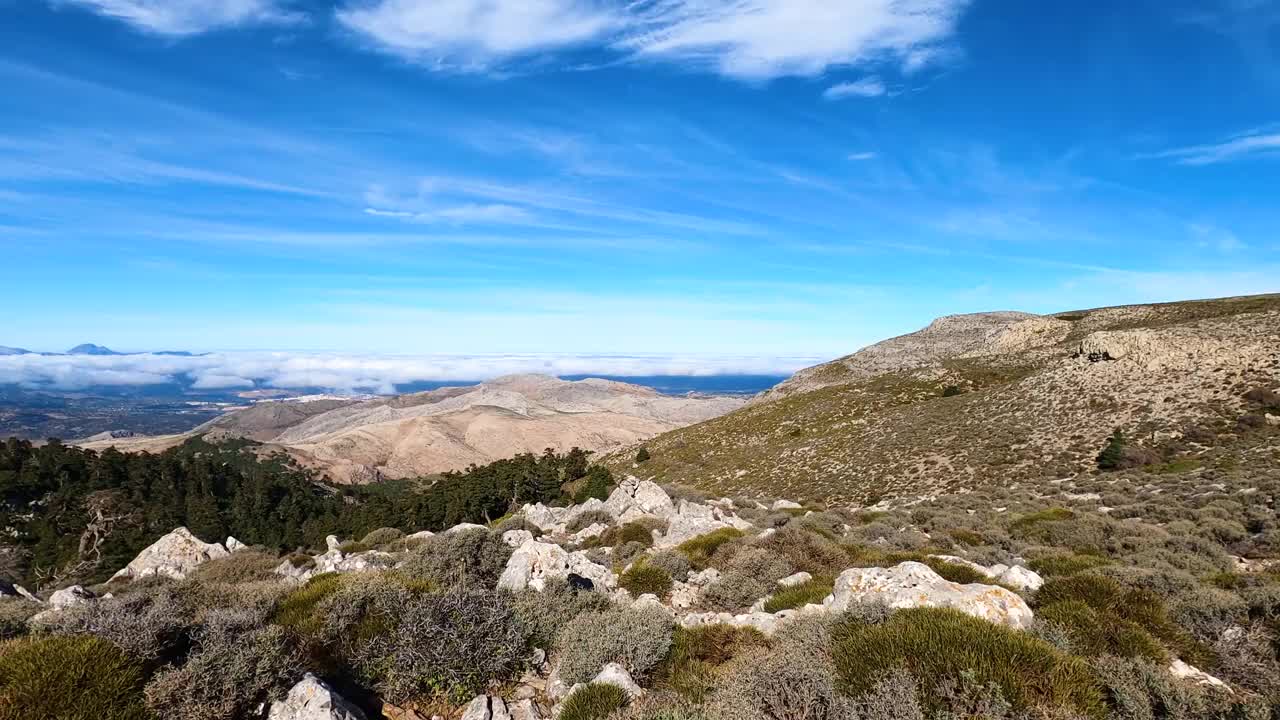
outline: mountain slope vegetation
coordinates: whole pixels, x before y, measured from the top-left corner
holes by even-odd
[[[662,435],[643,445],[652,459],[636,466],[634,447],[612,455],[611,467],[661,482],[680,483],[723,494],[740,493],[863,503],[891,497],[911,497],[996,483],[1061,480],[1094,469],[1097,454],[1115,428],[1122,428],[1153,462],[1192,462],[1209,448],[1267,420],[1267,403],[1249,399],[1280,387],[1280,296],[1273,295],[1156,305],[1117,307],[1040,316],[1016,312],[943,317],[922,331],[874,345],[855,354],[803,371],[736,412]]]

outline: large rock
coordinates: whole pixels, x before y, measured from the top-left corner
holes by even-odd
[[[97,598],[95,594],[79,585],[73,585],[54,592],[49,598],[49,607],[54,610],[60,610],[72,607],[88,604]]]
[[[623,522],[628,522],[645,516],[666,519],[675,512],[675,506],[672,500],[660,486],[650,481],[640,481],[633,476],[628,476],[612,493],[604,505],[606,510]]]
[[[113,576],[113,580],[123,578],[138,579],[155,575],[177,579],[181,579],[201,564],[212,559],[229,556],[228,550],[220,544],[203,542],[190,533],[186,527],[180,527],[162,537],[144,550],[131,562]]]
[[[507,704],[502,697],[488,695],[481,695],[473,699],[465,708],[461,720],[512,720]]]
[[[530,588],[540,592],[545,589],[546,583],[553,579],[566,579],[573,574],[591,581],[595,589],[608,590],[616,587],[617,579],[611,570],[591,562],[581,550],[571,553],[554,544],[529,540],[514,551],[498,581],[498,587],[514,591]]]
[[[893,568],[857,568],[844,571],[836,580],[832,594],[823,603],[829,612],[842,613],[856,603],[880,603],[896,609],[922,607],[951,607],[972,616],[1020,629],[1028,627],[1033,619],[1033,613],[1021,597],[1006,588],[975,583],[963,585],[947,581],[926,565],[916,562],[904,562]]]
[[[676,512],[669,517],[667,531],[655,541],[655,547],[662,549],[675,547],[688,540],[718,530],[731,528],[745,531],[753,526],[721,508],[684,501],[681,501]]]
[[[612,662],[605,665],[592,682],[612,685],[621,689],[632,699],[639,697],[644,692],[628,671],[620,663]]]
[[[368,720],[363,712],[340,696],[330,687],[309,672],[303,679],[292,688],[284,700],[272,702],[267,720]]]
[[[1176,678],[1193,682],[1200,685],[1225,689],[1229,689],[1228,685],[1221,680],[1179,659],[1175,659],[1168,668],[1169,672]]]

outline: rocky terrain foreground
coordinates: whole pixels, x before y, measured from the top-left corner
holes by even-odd
[[[620,450],[609,463],[616,470],[636,473],[643,478],[695,486],[714,493],[752,492],[843,502],[909,497],[1015,481],[1050,482],[1091,470],[1099,448],[1117,427],[1154,450],[1234,431],[1239,417],[1254,411],[1244,397],[1249,390],[1280,387],[1280,295],[1107,308],[1045,316],[1007,312],[942,317],[921,331],[875,344],[852,355],[802,371],[735,412],[660,436],[644,444],[652,459],[641,468],[630,467],[636,448]],[[1280,423],[1278,411],[1261,418],[1262,422]]]
[[[473,387],[459,387],[367,401],[266,402],[222,416],[182,435],[150,438],[107,438],[79,444],[85,448],[156,452],[175,446],[189,438],[210,434],[219,439],[244,437],[283,449],[303,465],[319,469],[335,482],[364,482],[429,475],[485,463],[526,452],[540,453],[548,447],[562,452],[574,447],[595,451],[609,451],[685,425],[710,419],[743,405],[742,399],[727,397],[672,397],[642,386],[597,379],[570,382],[539,374],[502,377]]]
[[[1280,531],[1274,514],[1275,473],[1260,485],[1135,485],[1141,477],[1123,473],[1038,494],[963,495],[892,511],[823,510],[780,499],[767,503],[669,491],[654,483],[628,477],[606,497],[568,506],[527,504],[492,526],[461,524],[439,533],[379,529],[357,543],[329,536],[325,552],[283,556],[236,541],[205,542],[181,527],[155,541],[101,587],[69,586],[39,597],[18,586],[0,586],[0,631],[21,638],[0,644],[0,717],[50,718],[46,670],[33,677],[24,662],[78,663],[110,657],[111,681],[84,667],[72,705],[95,709],[94,717],[325,720],[460,718],[468,720],[635,718],[856,720],[862,718],[1267,718],[1279,707],[1280,559]]]

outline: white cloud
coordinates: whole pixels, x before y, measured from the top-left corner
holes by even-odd
[[[1179,164],[1195,166],[1209,165],[1238,159],[1246,156],[1262,154],[1280,153],[1280,132],[1253,132],[1235,136],[1222,142],[1173,149],[1145,156],[1149,158],[1175,159]]]
[[[600,8],[591,3],[572,0],[374,0],[370,2],[353,2],[336,12],[338,20],[385,50],[414,60],[456,69],[483,67],[497,60],[549,48],[561,48],[589,41],[620,25],[622,17],[620,12]]]
[[[823,94],[826,99],[835,100],[853,97],[877,97],[885,94],[887,90],[882,81],[874,77],[869,77],[857,81],[841,83],[830,87]]]
[[[55,6],[66,5],[82,7],[102,15],[123,21],[142,31],[169,36],[187,36],[240,25],[271,23],[296,23],[305,17],[300,13],[289,10],[278,0],[50,0]]]
[[[337,391],[371,390],[390,394],[396,385],[430,381],[479,381],[513,373],[540,373],[558,375],[666,376],[673,375],[710,376],[728,374],[785,375],[823,360],[815,357],[678,356],[658,355],[560,355],[538,354],[473,355],[383,355],[328,353],[228,352],[188,357],[146,354],[111,356],[28,355],[0,356],[0,384],[17,384],[29,387],[71,390],[101,385],[130,387],[175,382],[182,376],[191,377],[193,387],[206,390],[263,387],[290,388],[319,387]]]
[[[956,19],[969,0],[631,0],[351,0],[336,13],[340,22],[386,52],[441,69],[482,70],[534,52],[587,46],[626,53],[633,59],[669,62],[745,80],[765,80],[782,76],[814,76],[833,68],[889,61],[911,72],[947,54],[941,51],[954,32]]]
[[[866,151],[864,152],[858,152],[849,154],[846,158],[850,161],[867,161],[875,159],[878,155],[876,152]]]

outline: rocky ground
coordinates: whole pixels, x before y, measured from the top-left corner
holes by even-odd
[[[606,498],[564,507],[529,505],[492,526],[460,525],[440,533],[381,530],[358,542],[331,537],[323,553],[280,556],[235,541],[204,542],[181,528],[159,539],[101,587],[67,587],[38,597],[18,587],[0,588],[0,629],[28,644],[97,636],[111,641],[151,677],[138,680],[133,716],[106,708],[101,717],[267,718],[273,720],[393,719],[534,720],[540,718],[812,718],[953,717],[975,702],[989,711],[965,717],[1128,718],[1133,707],[1179,702],[1177,717],[1259,717],[1280,706],[1280,672],[1274,635],[1280,627],[1280,533],[1274,508],[1277,479],[1271,474],[1171,480],[1158,487],[1136,470],[1043,488],[941,497],[896,509],[829,510],[790,502],[714,498],[629,477]],[[868,648],[874,668],[848,654],[884,629],[897,639],[913,637],[915,621],[937,634],[926,664],[885,638]],[[31,700],[39,680],[6,681],[6,645],[0,645],[0,703]],[[1038,663],[1076,684],[1059,691],[1037,686]],[[951,632],[978,634],[951,648]],[[236,628],[235,641],[218,639],[227,623]],[[1026,686],[1004,673],[1027,674]],[[1028,668],[990,666],[1031,662]]]

